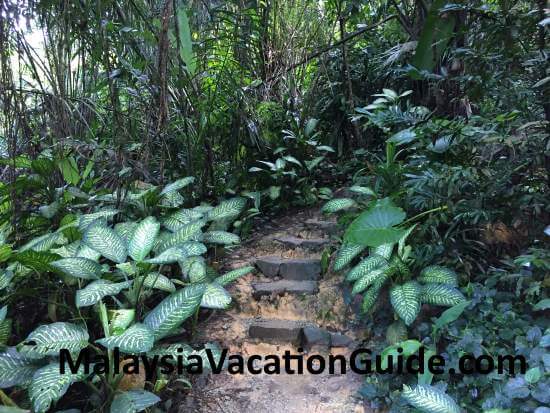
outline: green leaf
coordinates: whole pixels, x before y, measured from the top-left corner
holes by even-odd
[[[224,286],[245,275],[254,271],[254,266],[247,266],[245,267],[239,268],[231,271],[225,274],[220,276],[214,280],[214,284],[215,283],[221,286]]]
[[[385,204],[378,204],[362,213],[351,223],[346,232],[344,238],[347,242],[374,247],[388,243],[396,243],[404,233],[404,230],[393,227],[399,224],[405,219],[405,212],[400,208]]]
[[[246,198],[236,197],[231,199],[223,201],[217,206],[212,209],[208,214],[208,220],[218,221],[228,219],[233,219],[237,217],[245,207],[247,202]]]
[[[19,252],[29,251],[30,250],[40,252],[47,251],[54,247],[55,245],[63,242],[64,238],[63,234],[60,232],[55,232],[53,233],[48,233],[39,237],[33,239],[21,247],[19,248]]]
[[[351,294],[354,295],[361,293],[371,285],[378,281],[380,282],[388,277],[388,275],[386,272],[387,268],[377,268],[363,275],[362,277],[355,281]]]
[[[444,311],[439,318],[435,320],[434,324],[434,328],[437,330],[454,321],[457,320],[471,302],[472,301],[464,301],[459,303]]]
[[[12,280],[14,276],[14,275],[13,271],[12,271],[8,269],[4,270],[0,270],[0,291],[10,286]]]
[[[152,393],[144,390],[129,390],[115,396],[111,405],[110,413],[135,413],[140,412],[152,406],[161,401],[159,397]]]
[[[201,228],[205,225],[205,221],[196,221],[187,224],[181,227],[175,232],[166,236],[166,238],[161,241],[158,247],[158,252],[163,252],[169,248],[178,246],[188,241],[197,239],[201,234]]]
[[[54,271],[54,268],[50,264],[60,258],[59,255],[50,253],[49,252],[28,250],[14,255],[14,260],[18,262],[24,266],[32,269],[38,272],[47,272]]]
[[[15,347],[10,347],[0,353],[0,388],[9,388],[15,386],[26,386],[30,381],[34,373],[38,367],[36,359],[30,358],[18,352]]]
[[[355,185],[351,187],[348,189],[352,192],[362,195],[376,196],[376,194],[371,188],[362,186]]]
[[[83,307],[92,305],[100,301],[103,297],[108,296],[116,295],[126,288],[130,287],[133,281],[128,281],[116,283],[106,280],[98,280],[88,284],[85,288],[76,291],[75,303],[77,307]]]
[[[422,286],[421,301],[428,304],[444,306],[453,306],[466,301],[462,293],[454,287],[444,284],[438,284],[433,283]]]
[[[457,277],[456,273],[452,270],[448,268],[440,266],[434,265],[424,268],[421,272],[418,281],[424,283],[437,283],[446,284],[454,287],[458,287]]]
[[[112,229],[104,226],[96,225],[92,225],[85,231],[83,238],[83,242],[106,258],[117,263],[122,263],[126,261],[127,255],[127,250],[123,239]]]
[[[241,241],[238,235],[229,232],[223,231],[208,231],[203,234],[203,242],[214,244],[229,245],[233,244],[237,244]]]
[[[183,263],[182,267],[182,271],[186,277],[188,277],[191,283],[198,283],[203,282],[207,280],[207,269],[205,261],[202,257],[193,256],[186,259]]]
[[[117,224],[116,224],[114,228],[115,232],[124,240],[125,245],[128,245],[138,224],[137,222],[122,222]]]
[[[184,249],[180,247],[173,247],[169,248],[153,258],[144,261],[151,264],[169,264],[185,260],[189,256]]]
[[[153,288],[171,293],[176,291],[176,287],[170,279],[162,274],[158,273],[150,273],[143,278],[143,286],[147,288],[153,289]]]
[[[461,410],[457,403],[449,396],[435,387],[428,385],[418,385],[412,388],[406,385],[403,385],[402,397],[411,405],[425,413],[460,413]]]
[[[58,166],[62,174],[65,181],[69,184],[73,185],[77,185],[80,180],[80,176],[79,174],[78,167],[74,158],[75,157],[69,157],[62,159],[58,162]]]
[[[121,334],[116,336],[111,336],[97,340],[95,341],[110,350],[118,347],[121,352],[133,354],[145,352],[151,350],[154,344],[154,335],[152,330],[148,326],[138,323],[133,325]]]
[[[119,309],[115,310],[108,310],[109,326],[109,330],[111,335],[120,335],[131,325],[135,318],[136,311],[133,309]]]
[[[392,142],[398,145],[409,143],[415,140],[417,135],[414,131],[414,130],[409,129],[405,129],[391,136],[388,140],[388,142]]]
[[[12,319],[8,318],[3,318],[5,319],[0,320],[0,348],[1,348],[6,345],[11,335],[12,329]]]
[[[422,343],[416,340],[408,340],[402,341],[387,347],[382,351],[380,355],[381,359],[381,369],[385,370],[388,368],[390,360],[388,356],[392,356],[392,365],[396,363],[398,356],[409,357],[414,354],[419,350],[422,345]],[[403,349],[400,353],[399,349]]]
[[[536,384],[543,376],[543,375],[539,367],[533,367],[528,370],[525,374],[525,380],[530,384]]]
[[[66,365],[65,374],[61,374],[59,362],[54,362],[39,369],[34,373],[31,384],[29,388],[29,396],[33,406],[34,413],[45,413],[50,409],[51,405],[57,402],[67,391],[70,385],[76,382],[84,380],[90,375],[83,372],[84,368],[82,364],[77,373],[72,374]]]
[[[346,281],[354,281],[359,279],[363,277],[369,273],[374,270],[380,269],[384,270],[388,268],[388,262],[383,256],[373,254],[363,260],[349,271],[346,276]]]
[[[550,298],[545,298],[540,301],[534,306],[533,307],[533,311],[542,311],[550,308]]]
[[[162,220],[162,225],[166,227],[170,231],[174,232],[180,228],[184,225],[196,220],[203,219],[204,213],[197,211],[186,209],[182,209],[170,215]]]
[[[372,255],[376,254],[385,258],[388,259],[391,257],[393,251],[394,245],[394,243],[388,243],[386,244],[382,244],[378,246],[369,248],[369,253]]]
[[[185,177],[171,183],[164,187],[160,194],[160,196],[176,191],[178,191],[183,188],[187,186],[195,181],[195,177]]]
[[[366,246],[352,243],[344,242],[338,251],[337,256],[335,260],[334,267],[334,271],[339,271],[346,267],[347,265],[351,263],[353,259],[366,249]]]
[[[154,333],[157,340],[163,337],[178,327],[189,317],[193,314],[199,306],[206,288],[206,284],[195,284],[177,291],[166,298],[162,301],[152,310],[145,317],[144,322]]]
[[[419,385],[430,385],[432,382],[434,374],[429,370],[429,360],[436,355],[436,352],[430,349],[429,350],[425,351],[424,364],[424,373],[419,372],[417,376]]]
[[[100,264],[89,259],[76,257],[72,257],[70,258],[65,258],[51,262],[50,265],[66,275],[78,278],[87,279],[99,279],[102,272],[102,268]]]
[[[386,341],[391,345],[407,340],[408,336],[407,329],[406,325],[404,324],[402,320],[398,320],[389,325],[386,331]]]
[[[0,248],[0,263],[8,260],[12,254],[12,248],[8,245],[1,245]]]
[[[357,205],[355,201],[351,199],[347,198],[341,198],[337,199],[333,199],[329,201],[322,207],[321,212],[326,213],[332,213],[352,208]]]
[[[192,77],[195,74],[196,68],[196,61],[192,46],[192,38],[186,8],[181,5],[177,10],[177,17],[179,33],[179,51],[180,57],[185,64],[188,72]]]
[[[55,322],[55,323],[39,326],[31,333],[21,345],[19,349],[20,352],[32,356],[59,356],[60,349],[66,349],[73,353],[77,353],[88,345],[89,336],[87,330],[81,326],[66,322]]]
[[[128,253],[135,261],[143,261],[152,249],[155,243],[158,234],[160,230],[160,225],[154,217],[147,217],[139,223],[133,232],[128,245]]]
[[[115,216],[120,211],[113,209],[107,209],[93,213],[80,216],[78,220],[78,228],[81,232],[85,232],[86,229],[93,223],[98,220],[104,219],[109,220]]]
[[[221,286],[215,283],[210,283],[212,284],[207,284],[206,289],[202,298],[200,306],[205,308],[216,309],[224,309],[228,307],[232,300],[230,294]]]
[[[380,289],[373,285],[363,294],[363,299],[361,307],[361,313],[364,314],[368,313],[374,306],[379,295]]]
[[[420,311],[421,303],[420,299],[421,291],[421,286],[417,283],[413,281],[410,281],[401,285],[396,285],[390,289],[390,301],[396,313],[408,326],[412,324]]]

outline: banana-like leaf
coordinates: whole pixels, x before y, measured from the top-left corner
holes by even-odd
[[[138,224],[134,230],[132,235],[128,244],[128,254],[136,261],[143,261],[152,249],[155,243],[158,234],[160,230],[160,225],[154,217],[147,217]]]
[[[44,251],[25,250],[27,251],[18,253],[14,256],[14,260],[18,262],[24,266],[32,269],[38,272],[50,272],[56,270],[50,264],[54,261],[58,260],[60,257],[59,255]]]
[[[213,282],[221,286],[224,286],[245,275],[254,271],[254,267],[250,266],[238,268],[216,278]]]
[[[382,244],[376,247],[372,247],[369,249],[369,253],[372,254],[376,254],[388,259],[391,257],[393,251],[394,245],[394,243],[385,243],[387,244]]]
[[[52,262],[50,265],[66,275],[73,277],[85,279],[99,279],[102,272],[102,268],[100,264],[89,259],[76,257],[71,257],[69,258],[65,258]]]
[[[114,209],[109,209],[100,211],[93,213],[80,216],[78,220],[78,227],[81,232],[85,232],[89,225],[93,223],[99,219],[103,219],[108,220],[115,216],[119,211]]]
[[[116,283],[111,282],[107,280],[98,280],[88,284],[85,288],[76,291],[75,303],[77,307],[91,306],[98,302],[104,297],[119,294],[122,290],[131,287],[132,281],[127,281]]]
[[[143,278],[143,287],[153,289],[153,288],[171,293],[176,291],[176,287],[170,279],[162,274],[158,273],[150,273]]]
[[[435,387],[430,385],[418,385],[411,388],[405,384],[403,387],[402,397],[411,405],[425,413],[460,413],[461,410],[457,403],[449,396]]]
[[[433,283],[429,283],[422,286],[421,302],[429,304],[443,306],[448,306],[450,307],[465,301],[465,298],[459,290],[449,285]]]
[[[154,333],[156,339],[158,340],[178,327],[189,317],[196,311],[200,304],[206,288],[206,284],[195,284],[179,290],[167,297],[162,301],[152,310],[145,317],[144,322]]]
[[[149,407],[153,406],[161,400],[159,397],[152,393],[144,390],[129,390],[115,396],[111,405],[110,413],[137,413],[142,411]]]
[[[59,362],[54,362],[37,370],[34,374],[29,389],[29,394],[33,407],[33,412],[38,413],[44,413],[66,393],[70,385],[76,382],[82,381],[88,377],[89,373],[84,373],[84,366],[82,365],[77,373],[71,373],[67,365],[64,374],[60,374],[60,369]]]
[[[138,224],[137,222],[123,222],[116,224],[114,228],[115,232],[124,240],[125,245],[128,245],[132,236],[134,231],[136,228]]]
[[[354,295],[358,294],[362,292],[379,279],[381,279],[387,276],[386,272],[388,268],[376,268],[364,275],[355,282],[351,294]]]
[[[34,373],[39,366],[36,359],[31,358],[19,353],[15,347],[10,347],[0,353],[0,388],[7,388],[15,386],[26,386],[31,380]]]
[[[40,326],[30,333],[18,350],[22,353],[33,357],[48,356],[58,356],[60,350],[66,349],[73,353],[77,353],[88,345],[89,336],[85,327],[67,322],[57,322]]]
[[[246,198],[236,197],[231,199],[223,201],[217,206],[212,209],[208,214],[208,220],[217,221],[227,219],[233,219],[237,217],[245,207],[247,202]]]
[[[425,283],[437,283],[449,285],[453,287],[458,287],[457,277],[456,273],[452,270],[448,268],[436,265],[432,265],[425,268],[421,271],[418,281]]]
[[[232,300],[230,295],[222,286],[212,283],[207,285],[200,305],[205,308],[216,309],[224,309],[228,307]]]
[[[416,282],[410,281],[400,285],[396,285],[390,289],[390,301],[396,313],[408,326],[412,324],[420,311],[421,303],[420,299],[421,291],[421,286]]]
[[[169,184],[164,187],[160,194],[160,196],[176,191],[178,191],[183,188],[187,186],[195,181],[195,177],[184,177]]]
[[[154,344],[154,334],[152,330],[144,324],[136,323],[121,334],[116,336],[111,336],[97,340],[95,341],[108,349],[113,349],[117,346],[121,352],[133,354],[146,352],[152,349]]]
[[[346,267],[347,265],[351,263],[353,259],[363,252],[367,247],[363,245],[355,244],[344,242],[338,251],[334,266],[334,271],[339,271]]]
[[[172,232],[176,231],[184,225],[189,223],[193,221],[199,220],[203,217],[203,213],[192,210],[186,209],[182,209],[170,215],[162,220],[162,225]]]
[[[201,234],[201,228],[205,225],[205,221],[195,221],[185,225],[180,228],[175,232],[166,236],[160,243],[158,247],[158,252],[162,252],[170,248],[178,246],[188,241],[192,240],[196,240]]]
[[[346,281],[353,281],[357,280],[361,278],[372,271],[378,269],[386,269],[389,265],[387,260],[383,257],[379,255],[371,255],[364,259],[357,265],[350,270],[346,276]]]
[[[32,250],[33,251],[42,252],[50,250],[53,246],[57,244],[61,244],[65,239],[65,238],[62,232],[56,232],[52,233],[49,233],[33,239],[18,249],[21,252]]]
[[[348,198],[339,198],[337,199],[333,199],[329,201],[322,207],[321,212],[326,213],[334,213],[343,210],[349,209],[356,206],[356,202],[352,199]]]
[[[108,259],[117,263],[122,263],[126,261],[127,255],[127,250],[123,239],[112,229],[108,227],[99,225],[92,225],[85,231],[83,238],[84,243],[101,254],[103,256]]]
[[[101,256],[101,254],[83,243],[80,243],[78,250],[75,255],[75,257],[86,258],[93,261],[98,261]]]
[[[203,242],[214,244],[229,245],[233,244],[237,244],[241,241],[238,235],[229,232],[223,231],[208,231],[203,234]]]
[[[189,256],[182,248],[178,247],[173,247],[169,248],[153,258],[146,260],[147,263],[160,265],[165,264],[169,264],[185,260]]]
[[[120,335],[131,325],[135,318],[135,313],[136,313],[134,309],[119,309],[115,310],[109,310],[108,314],[109,322],[109,330],[111,335]]]

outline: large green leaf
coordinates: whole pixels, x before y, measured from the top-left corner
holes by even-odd
[[[135,413],[140,412],[158,403],[161,399],[153,393],[143,390],[129,390],[115,396],[111,405],[110,413]]]
[[[160,230],[160,225],[154,217],[147,217],[138,224],[134,230],[128,245],[128,253],[135,261],[143,261],[152,249],[155,243],[158,234]]]
[[[52,233],[48,233],[33,239],[18,249],[22,252],[30,250],[40,252],[44,251],[48,251],[56,245],[62,243],[65,238],[62,232],[56,232]]]
[[[457,403],[449,396],[435,387],[428,385],[417,385],[412,388],[404,384],[403,388],[402,397],[410,404],[424,413],[460,413],[461,410]]]
[[[405,340],[387,347],[383,350],[380,356],[381,361],[380,366],[381,369],[385,370],[389,367],[390,363],[393,365],[398,361],[398,356],[409,357],[414,354],[419,350],[422,345],[422,343],[416,340]],[[392,358],[388,357],[392,355]]]
[[[362,277],[355,281],[351,294],[354,295],[361,293],[371,285],[380,280],[386,279],[388,275],[387,272],[387,268],[377,268],[363,275]]]
[[[376,254],[388,259],[391,257],[393,251],[394,245],[393,243],[385,243],[387,244],[382,244],[375,247],[373,247],[369,248],[369,252],[372,256],[372,254]]]
[[[444,306],[453,306],[465,301],[463,294],[458,290],[450,285],[431,283],[422,286],[421,301],[428,304]]]
[[[170,279],[164,275],[159,273],[150,273],[143,278],[143,287],[153,289],[153,288],[172,293],[177,289]]]
[[[344,242],[338,251],[336,259],[335,258],[334,269],[335,271],[339,271],[346,267],[347,265],[351,263],[353,259],[366,249],[366,246],[363,245]]]
[[[108,310],[109,326],[109,330],[112,335],[119,335],[123,333],[133,322],[135,318],[136,311],[133,309],[118,309],[114,310]]]
[[[6,288],[10,285],[13,278],[14,278],[14,274],[12,270],[7,269],[5,270],[0,270],[0,291]]]
[[[199,306],[206,288],[206,284],[196,284],[188,286],[174,293],[167,297],[162,301],[152,310],[145,316],[144,323],[155,333],[155,339],[161,338],[178,327],[189,317],[193,314]]]
[[[208,219],[216,221],[227,219],[232,219],[236,218],[245,207],[247,201],[245,198],[237,197],[227,200],[223,201],[217,206],[212,209],[208,214]]]
[[[84,232],[90,225],[98,220],[105,219],[103,220],[108,220],[115,216],[120,211],[113,209],[107,209],[93,213],[80,216],[78,222],[78,227],[81,232]]]
[[[114,228],[115,232],[124,240],[125,245],[129,244],[133,234],[138,224],[137,222],[120,222],[122,223],[117,223]]]
[[[213,309],[224,309],[228,307],[232,300],[230,294],[221,286],[215,283],[212,283],[207,285],[201,301],[201,307]]]
[[[36,364],[37,360],[26,356],[18,352],[15,347],[10,347],[0,353],[0,388],[7,388],[15,386],[23,386],[28,384],[39,365]]]
[[[18,262],[24,266],[32,269],[38,272],[46,272],[56,270],[50,264],[60,258],[60,256],[49,252],[43,251],[26,250],[26,251],[19,253],[14,256],[14,260]]]
[[[245,275],[254,271],[254,267],[248,266],[233,270],[216,278],[213,282],[221,286],[224,286],[241,277]]]
[[[166,236],[160,243],[158,247],[158,252],[162,252],[170,248],[174,247],[179,246],[184,243],[191,240],[196,240],[201,234],[201,228],[205,225],[205,221],[195,221],[184,225],[175,232]]]
[[[362,195],[376,196],[376,194],[370,187],[366,187],[357,185],[355,185],[349,188],[349,191]]]
[[[88,284],[85,288],[76,291],[75,303],[77,307],[83,307],[92,305],[100,301],[104,296],[117,295],[121,290],[131,287],[132,281],[127,281],[116,283],[106,280],[98,280]]]
[[[472,302],[470,301],[464,301],[457,304],[445,310],[441,315],[441,316],[436,319],[434,323],[434,329],[438,330],[450,323],[458,319],[462,314],[465,310],[467,306]]]
[[[158,255],[145,261],[146,262],[152,264],[169,264],[185,260],[189,256],[184,249],[180,247],[173,247],[169,248]]]
[[[58,161],[58,166],[62,174],[65,181],[69,184],[73,185],[77,185],[80,180],[79,170],[75,160],[73,156],[65,158]]]
[[[170,215],[162,220],[162,225],[166,227],[169,231],[175,232],[184,225],[197,220],[202,219],[205,214],[199,211],[184,209],[180,209],[180,210]]]
[[[378,269],[388,269],[388,262],[383,256],[373,254],[363,260],[349,271],[346,276],[346,281],[353,281],[357,280],[361,278],[372,271]]]
[[[223,231],[208,231],[203,234],[203,242],[214,244],[229,245],[233,244],[237,244],[241,241],[238,235],[229,232]]]
[[[337,199],[333,199],[329,201],[322,207],[321,211],[324,213],[332,213],[352,208],[356,206],[356,202],[352,199],[346,198],[339,198]]]
[[[440,266],[435,265],[424,268],[421,272],[418,281],[425,283],[437,283],[446,284],[454,287],[458,286],[456,273],[452,270],[448,268]]]
[[[95,250],[108,259],[117,263],[122,263],[126,261],[127,255],[127,250],[123,239],[112,229],[108,227],[99,225],[93,225],[88,228],[84,234],[83,241],[91,248]]]
[[[66,322],[55,322],[55,323],[39,326],[32,332],[29,335],[19,348],[19,352],[33,356],[59,356],[60,349],[66,349],[73,353],[77,353],[88,345],[89,336],[85,327]]]
[[[117,346],[121,352],[134,354],[150,351],[154,344],[154,335],[152,330],[144,324],[138,323],[129,328],[120,335],[112,336],[97,340],[95,341],[108,349],[113,349]]]
[[[164,187],[160,194],[161,196],[175,191],[178,191],[183,188],[187,186],[195,181],[195,177],[186,177],[179,179],[169,184]]]
[[[102,268],[100,264],[91,260],[86,258],[71,257],[69,258],[64,258],[60,260],[54,261],[49,265],[57,269],[66,275],[78,278],[87,279],[96,279],[100,278],[102,272]]]
[[[179,33],[179,51],[180,57],[185,64],[188,72],[192,77],[195,74],[196,68],[196,62],[194,52],[193,52],[191,31],[185,6],[180,6],[177,10],[177,17]]]
[[[412,280],[401,285],[395,285],[390,291],[390,300],[393,307],[398,316],[408,325],[412,324],[420,311],[421,305],[420,297],[421,293],[421,286]]]
[[[57,402],[67,391],[70,385],[76,382],[84,380],[89,374],[84,373],[84,367],[82,364],[77,373],[71,373],[67,366],[64,374],[60,374],[60,367],[59,362],[54,362],[39,369],[34,373],[31,384],[29,388],[29,394],[33,407],[33,412],[38,413],[45,413],[50,409],[51,405]]]
[[[351,243],[374,247],[388,243],[396,243],[405,231],[394,227],[403,221],[406,215],[402,209],[385,203],[380,203],[362,213],[350,224],[344,236],[344,240]]]
[[[191,283],[198,283],[203,282],[207,280],[207,267],[204,258],[199,256],[193,256],[186,259],[182,264],[182,270],[185,276],[188,277]]]

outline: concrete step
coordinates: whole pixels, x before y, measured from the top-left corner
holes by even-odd
[[[276,277],[278,276],[286,280],[294,280],[298,281],[315,280],[319,278],[321,271],[321,263],[319,258],[301,258],[287,259],[275,256],[263,256],[256,259],[256,265],[263,274],[268,277]]]
[[[306,322],[293,320],[271,319],[257,319],[252,321],[249,327],[248,334],[249,338],[261,340],[263,342],[285,342],[300,345],[303,340],[303,328],[308,325]]]
[[[299,295],[300,294],[306,294],[310,295],[318,293],[318,285],[316,281],[304,281],[282,280],[269,282],[258,282],[252,283],[253,294],[252,294],[255,299],[259,299],[263,296],[276,295],[282,295],[286,293]]]
[[[300,248],[312,250],[317,250],[321,249],[326,246],[330,243],[330,239],[320,238],[312,238],[308,239],[300,238],[292,236],[287,236],[285,237],[275,237],[274,240],[280,243],[289,248]]]

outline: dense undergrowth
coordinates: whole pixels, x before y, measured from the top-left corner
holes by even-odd
[[[189,347],[205,315],[232,305],[224,285],[251,271],[251,267],[220,274],[216,257],[220,249],[231,249],[254,230],[256,215],[284,213],[290,208],[319,205],[325,213],[336,213],[343,232],[339,247],[331,252],[333,269],[341,272],[343,296],[370,333],[364,342],[387,357],[401,347],[410,355],[421,349],[444,356],[450,369],[462,355],[523,355],[529,364],[525,374],[398,374],[367,375],[361,394],[370,406],[398,412],[550,412],[549,302],[550,243],[548,16],[544,2],[486,1],[449,2],[439,1],[372,2],[358,1],[145,2],[120,0],[92,5],[86,2],[0,1],[0,347],[0,398],[5,412],[63,410],[134,412],[146,409],[169,410],[169,404],[157,396],[176,379],[159,373],[148,379],[144,390],[127,390],[121,376],[103,371],[62,376],[55,369],[60,348],[109,356],[115,347],[128,354],[166,355],[182,345],[187,354],[217,353],[215,346]]]

